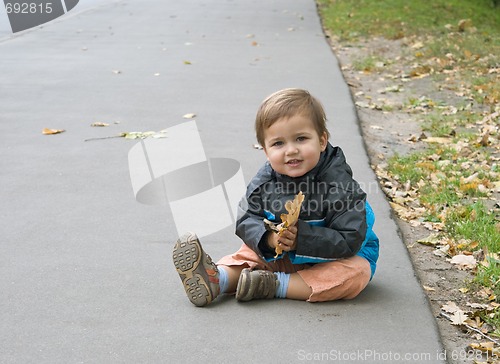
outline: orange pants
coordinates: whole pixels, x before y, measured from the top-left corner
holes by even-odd
[[[298,273],[307,285],[311,287],[312,293],[307,301],[312,302],[316,302],[329,301],[343,299],[351,299],[357,296],[367,285],[370,279],[371,271],[369,262],[364,258],[355,256],[330,262],[311,264],[292,264],[287,255],[282,259],[270,262],[263,261],[256,253],[244,243],[236,253],[221,258],[216,265],[231,266],[242,266],[254,269],[258,269],[267,270],[275,272]]]

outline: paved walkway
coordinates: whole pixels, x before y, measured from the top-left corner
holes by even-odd
[[[64,17],[36,29],[0,42],[1,227],[0,262],[0,363],[198,363],[208,361],[223,363],[291,363],[307,361],[432,363],[439,362],[441,347],[435,323],[383,195],[368,164],[353,104],[335,58],[323,36],[314,0],[202,0],[123,0],[81,12],[77,8]],[[121,138],[83,141],[133,131],[160,130],[184,123],[183,114],[194,113],[206,154],[210,157],[229,157],[239,161],[247,182],[265,159],[262,151],[254,149],[253,119],[259,103],[267,94],[285,87],[306,87],[325,104],[333,143],[343,147],[357,179],[364,185],[377,216],[376,231],[382,242],[378,272],[368,288],[356,300],[316,304],[287,300],[257,301],[241,304],[227,296],[207,308],[196,308],[186,299],[171,260],[171,249],[177,236],[168,207],[143,205],[135,201],[128,170],[128,151],[138,142]],[[240,246],[230,227],[204,238],[204,246],[216,260]],[[46,136],[41,133],[43,128],[66,129],[62,134]],[[90,127],[93,122],[106,122],[112,125],[104,128]]]

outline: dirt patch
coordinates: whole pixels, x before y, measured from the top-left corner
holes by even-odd
[[[406,76],[409,72],[407,62],[398,62],[403,47],[409,47],[403,40],[388,40],[380,38],[350,46],[340,46],[334,39],[329,40],[340,63],[345,79],[350,87],[356,105],[367,150],[373,168],[385,163],[388,158],[396,153],[403,155],[425,148],[424,143],[417,140],[422,133],[421,122],[418,114],[413,114],[406,111],[409,100],[417,100],[423,98],[447,100],[452,105],[453,95],[435,83],[431,77],[414,78],[410,81]],[[448,362],[453,363],[473,363],[471,355],[467,355],[469,344],[474,340],[469,333],[464,332],[441,315],[441,307],[450,300],[463,308],[468,300],[460,290],[473,277],[470,273],[456,269],[446,259],[434,255],[431,248],[416,242],[429,235],[430,231],[421,226],[415,227],[395,217],[412,260],[415,269],[422,286],[426,292],[439,328],[443,344],[448,354]]]

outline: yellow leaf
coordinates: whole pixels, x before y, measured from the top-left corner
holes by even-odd
[[[42,131],[43,134],[45,135],[49,135],[58,134],[66,131],[63,129],[54,129],[44,128]]]
[[[190,61],[186,60],[184,62],[185,65],[191,65],[192,63]]]
[[[446,144],[448,144],[452,142],[452,139],[447,137],[428,137],[424,139],[423,140],[429,143]]]
[[[427,161],[423,162],[420,162],[416,163],[416,166],[420,168],[426,169],[431,171],[435,171],[436,169],[435,165],[431,162]]]
[[[480,343],[473,343],[469,344],[470,348],[494,355],[498,357],[498,355],[500,351],[499,349],[495,347],[495,343],[493,342],[484,342]]]

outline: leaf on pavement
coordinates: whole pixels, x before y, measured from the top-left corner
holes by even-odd
[[[163,130],[159,132],[150,131],[144,132],[125,132],[120,135],[120,136],[125,138],[128,139],[145,139],[149,137],[156,138],[154,139],[167,137],[166,132],[166,130]]]
[[[263,150],[263,147],[259,144],[253,144],[253,148],[259,150]]]
[[[108,123],[100,122],[94,122],[96,123],[92,123],[91,126],[94,127],[106,127],[110,125]]]
[[[63,129],[53,129],[45,128],[42,130],[42,134],[47,135],[52,135],[62,133],[66,131]]]
[[[191,119],[197,116],[195,115],[197,114],[192,113],[188,113],[188,114],[183,115],[183,118],[187,119]]]

